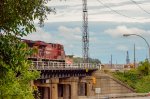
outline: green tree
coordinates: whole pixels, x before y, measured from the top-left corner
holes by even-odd
[[[34,98],[33,93],[33,91],[30,85],[30,81],[35,79],[39,77],[39,73],[37,71],[33,71],[29,70],[31,66],[31,62],[27,59],[28,55],[32,54],[33,51],[31,50],[23,43],[21,41],[18,37],[24,36],[36,30],[34,24],[34,20],[39,20],[39,24],[42,26],[47,14],[51,12],[55,12],[54,9],[49,8],[45,5],[49,0],[0,0],[0,51],[0,99],[32,99]]]
[[[30,71],[29,69],[31,66],[30,62],[31,61],[27,60],[28,55],[32,54],[33,50],[30,50],[27,45],[20,41],[16,36],[10,35],[1,35],[0,38],[0,99],[32,99],[34,98],[32,92],[33,94],[33,91],[30,85],[31,80],[33,80],[39,77],[39,73],[36,71]]]
[[[51,0],[0,0],[0,30],[3,32],[8,33],[6,34],[10,33],[21,36],[26,35],[36,30],[34,24],[34,20],[37,19],[39,20],[39,24],[42,25],[47,16],[46,15],[51,12],[55,12],[54,9],[52,9],[44,5]]]
[[[150,74],[150,64],[147,58],[145,61],[141,62],[140,63],[137,69],[138,69],[138,71],[141,76],[145,75],[145,76]]]

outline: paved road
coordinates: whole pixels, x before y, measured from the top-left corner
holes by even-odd
[[[128,98],[130,97],[124,98],[114,98],[102,97],[101,98],[99,97],[100,98],[96,97],[84,98],[78,98],[81,99],[150,99],[150,95],[149,97],[132,97]]]
[[[100,98],[96,97],[84,98],[78,98],[81,99],[150,99],[150,95],[149,97],[133,97],[121,98],[114,98],[102,97],[98,97]]]
[[[149,97],[136,97],[124,98],[116,98],[119,99],[150,99],[150,95]]]

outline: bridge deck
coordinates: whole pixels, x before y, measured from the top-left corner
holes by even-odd
[[[31,71],[32,70],[36,70],[41,71],[41,78],[39,79],[55,78],[59,78],[72,77],[76,76],[78,77],[83,76],[87,76],[91,75],[93,71],[95,71],[99,68],[100,64],[83,63],[68,64],[63,62],[59,62],[45,61],[32,61]]]
[[[62,62],[58,62],[44,61],[32,61],[32,64],[31,69],[42,70],[71,70],[69,69],[76,70],[91,69],[98,69],[100,65],[100,64],[85,63],[79,63],[69,64]]]

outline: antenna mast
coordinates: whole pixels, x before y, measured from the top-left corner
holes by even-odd
[[[130,63],[129,54],[127,50],[126,62],[126,64],[129,64]]]
[[[89,39],[88,26],[88,17],[87,4],[87,0],[82,0],[83,4],[83,29],[82,33],[83,31],[82,38],[82,44],[83,50],[82,48],[83,58],[83,63],[88,63],[89,61]]]

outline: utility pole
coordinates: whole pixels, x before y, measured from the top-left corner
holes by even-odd
[[[112,53],[111,56],[111,64],[110,62],[111,65],[111,69],[112,67]]]
[[[122,35],[126,37],[129,36],[134,35],[139,37],[143,39],[146,43],[148,47],[149,59],[150,62],[150,46],[148,42],[143,36],[136,34],[124,34]]]
[[[135,43],[134,45],[134,69],[136,65],[135,53]]]
[[[126,62],[126,64],[129,64],[130,63],[129,54],[127,50]]]
[[[89,63],[89,38],[88,25],[88,15],[87,4],[87,0],[82,0],[83,2],[83,29],[82,33],[83,31],[82,36],[82,47],[83,59],[83,63]]]

